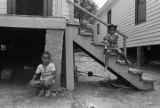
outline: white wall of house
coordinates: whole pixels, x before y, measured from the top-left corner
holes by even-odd
[[[70,14],[70,7],[69,9],[70,4],[66,1],[68,0],[63,0],[62,5],[62,13],[65,17],[69,18]]]
[[[0,0],[0,14],[6,14],[7,12],[7,0]]]
[[[135,0],[119,0],[112,8],[112,23],[118,25],[118,30],[125,34],[129,37],[127,41],[127,47],[145,46],[150,45],[160,44],[160,1],[158,0],[147,0],[147,4],[146,22],[136,25],[135,24]],[[102,32],[100,36],[97,36],[98,39],[95,40],[99,40],[101,39],[99,38],[104,35],[104,31],[102,31],[103,30],[106,30],[106,28],[101,29],[101,33]],[[122,38],[120,38],[119,41],[119,45],[122,46]],[[103,15],[99,16],[102,20],[105,13],[106,15],[107,9],[106,12],[103,13]],[[103,21],[106,21],[107,23],[107,19]]]

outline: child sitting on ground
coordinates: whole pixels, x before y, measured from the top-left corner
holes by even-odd
[[[31,86],[32,86],[39,90],[39,96],[42,96],[45,92],[45,96],[48,97],[50,96],[50,89],[54,82],[56,72],[55,74],[55,66],[54,64],[50,62],[51,56],[49,52],[45,52],[42,54],[41,61],[42,59],[42,64],[39,64],[34,75],[32,80],[30,82]],[[36,77],[39,75],[37,74],[41,74],[40,79],[38,80],[36,80]]]

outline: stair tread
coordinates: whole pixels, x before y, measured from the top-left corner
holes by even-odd
[[[91,36],[92,38],[93,34],[92,33],[84,32],[80,32],[80,35],[83,36],[89,36],[90,37]]]
[[[127,63],[123,60],[117,60],[116,62],[120,64],[125,65]]]
[[[146,77],[144,77],[143,75],[142,80],[142,81],[147,82],[155,82],[155,80],[149,77],[144,76]]]
[[[114,56],[118,54],[113,52],[112,52],[108,54]]]
[[[105,44],[101,42],[97,42],[93,41],[90,43],[96,46],[100,46],[104,47]]]
[[[133,74],[143,74],[143,71],[135,68],[129,68],[129,72]]]

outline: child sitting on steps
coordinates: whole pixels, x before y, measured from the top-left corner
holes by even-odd
[[[109,53],[115,52],[116,53],[125,60],[126,64],[129,65],[128,61],[127,60],[127,59],[123,53],[118,47],[118,35],[115,35],[115,30],[116,32],[117,25],[114,25],[112,24],[108,26],[109,32],[109,34],[105,36],[104,37],[102,43],[105,43],[104,53],[105,55],[105,69],[106,71],[108,67]]]

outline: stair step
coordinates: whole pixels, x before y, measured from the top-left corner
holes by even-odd
[[[144,82],[151,83],[157,82],[155,80],[148,77],[144,77],[144,75],[141,80]]]
[[[143,73],[143,71],[135,68],[129,68],[129,73],[134,74],[138,74],[142,75]]]
[[[122,65],[126,65],[126,62],[123,60],[118,60],[115,62]]]
[[[101,42],[98,42],[92,41],[91,44],[96,46],[100,46],[104,47],[105,44]]]
[[[83,36],[87,36],[92,37],[93,35],[93,33],[85,32],[80,32],[80,35]]]

